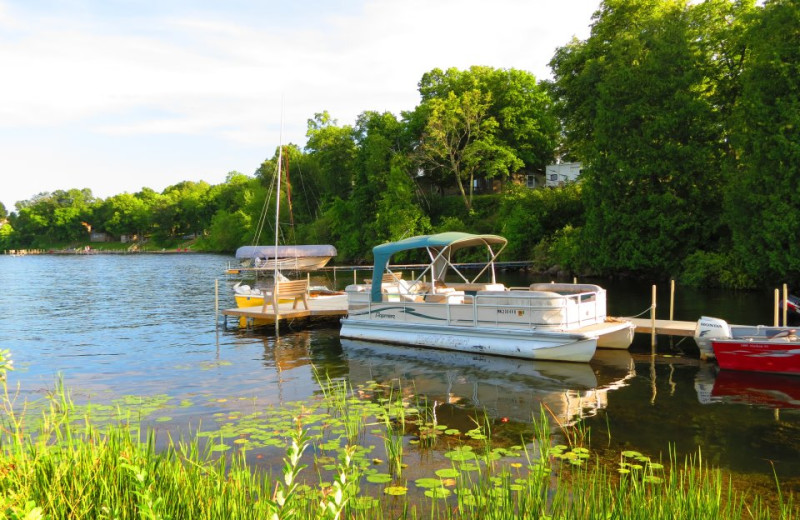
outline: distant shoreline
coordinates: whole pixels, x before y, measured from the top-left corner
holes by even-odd
[[[116,250],[94,249],[38,249],[16,250],[4,250],[2,254],[13,256],[44,255],[127,255],[156,254],[195,254],[206,253],[202,251],[196,251],[189,248],[171,248],[173,249],[149,250]]]

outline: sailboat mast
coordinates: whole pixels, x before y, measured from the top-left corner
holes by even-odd
[[[274,271],[274,282],[277,286],[278,278],[278,266],[279,228],[280,198],[281,175],[282,165],[282,139],[279,147],[279,151],[277,168],[278,168],[277,174],[276,205],[275,228]]]

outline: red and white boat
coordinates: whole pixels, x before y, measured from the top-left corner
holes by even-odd
[[[800,340],[794,330],[787,330],[770,337],[741,338],[733,339],[712,339],[711,344],[719,366],[723,369],[796,375],[800,376]]]

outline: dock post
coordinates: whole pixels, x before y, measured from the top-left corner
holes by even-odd
[[[776,288],[774,291],[774,326],[779,326],[779,289]]]
[[[215,278],[215,326],[218,330],[219,326],[219,280]]]
[[[675,280],[671,278],[670,285],[670,308],[669,317],[670,321],[673,321],[674,317],[674,307],[675,285]]]
[[[651,318],[651,354],[655,356],[656,346],[656,314],[657,288],[655,284],[652,287],[652,295]]]
[[[357,285],[357,272],[355,268],[354,267],[353,274],[353,284],[356,285]]]
[[[786,282],[783,285],[783,297],[782,322],[784,327],[788,326],[787,316],[788,304],[787,306],[788,296],[788,288]]]

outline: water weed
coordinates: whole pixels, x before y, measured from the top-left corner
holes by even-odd
[[[217,400],[221,410],[214,419],[216,429],[160,439],[125,409],[125,404],[76,406],[63,386],[58,385],[43,405],[37,405],[36,431],[26,425],[29,408],[8,391],[9,353],[3,350],[0,354],[0,383],[3,387],[3,428],[0,440],[0,518],[82,518],[321,519],[442,518],[530,519],[641,518],[796,519],[799,513],[791,495],[779,493],[779,506],[771,509],[759,499],[736,491],[719,470],[709,467],[699,453],[680,462],[672,451],[667,462],[655,461],[633,450],[620,453],[616,468],[604,464],[592,453],[588,432],[562,425],[558,445],[553,439],[546,409],[532,420],[532,431],[516,445],[495,444],[491,419],[477,416],[472,429],[462,434],[438,422],[436,406],[427,406],[423,399],[394,386],[370,382],[352,389],[344,382],[320,377],[320,398],[261,409],[254,405],[236,410],[240,399]],[[408,459],[436,453],[441,463],[426,476],[414,477],[402,470]],[[157,414],[171,405],[167,399],[127,400],[140,411]],[[263,457],[277,451],[284,453],[275,475],[263,467]],[[409,442],[433,427],[435,440],[422,447]]]

